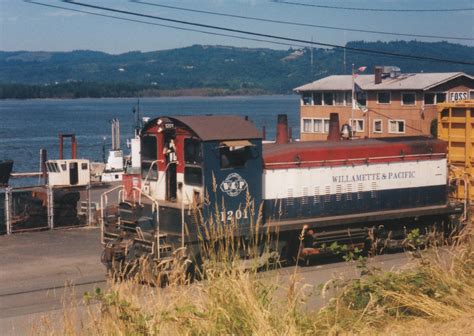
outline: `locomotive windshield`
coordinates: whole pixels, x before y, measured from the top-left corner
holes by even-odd
[[[202,161],[202,157],[201,142],[197,139],[188,138],[184,140],[184,155],[185,159],[184,180],[185,184],[189,185],[198,186],[202,186],[202,166],[201,168]]]
[[[141,142],[142,171],[142,178],[150,180],[158,180],[158,173],[156,161],[157,159],[157,140],[155,136],[143,136]]]
[[[246,141],[232,141],[222,142],[219,148],[219,152],[220,162],[221,169],[241,167],[245,166],[246,162],[254,157],[253,149],[252,151],[253,146],[250,142],[245,140]]]

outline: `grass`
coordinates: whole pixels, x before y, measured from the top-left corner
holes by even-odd
[[[35,329],[34,334],[61,335],[319,335],[370,334],[422,335],[443,334],[469,334],[474,329],[474,240],[468,232],[453,246],[431,250],[422,254],[413,268],[397,272],[384,272],[363,264],[363,274],[359,279],[328,282],[321,290],[323,296],[330,287],[335,293],[324,308],[311,310],[307,307],[308,293],[304,285],[298,282],[298,265],[290,281],[285,283],[279,277],[262,277],[256,267],[246,268],[239,267],[243,258],[236,247],[244,247],[250,256],[260,238],[255,237],[252,243],[246,243],[234,238],[224,239],[235,230],[235,223],[227,223],[219,228],[219,210],[211,227],[203,227],[203,235],[217,238],[208,240],[202,247],[208,261],[203,266],[201,272],[202,280],[187,285],[182,276],[182,264],[176,263],[168,278],[169,282],[166,288],[146,286],[137,278],[119,282],[111,282],[107,291],[97,290],[84,296],[86,313],[79,314],[77,309],[64,309],[62,329],[55,329],[50,321],[44,321]],[[258,220],[253,227],[258,228]],[[264,242],[267,247],[272,242]]]

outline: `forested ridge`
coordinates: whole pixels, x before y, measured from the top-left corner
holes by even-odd
[[[0,98],[65,98],[194,95],[273,94],[290,93],[295,87],[332,74],[351,73],[351,64],[368,66],[367,73],[372,73],[374,65],[397,65],[405,72],[442,72],[461,71],[474,75],[474,66],[415,60],[350,52],[346,53],[345,68],[343,50],[311,48],[281,50],[254,48],[194,45],[189,47],[169,50],[146,52],[135,51],[116,55],[86,50],[63,52],[0,51]],[[348,47],[464,61],[474,61],[474,47],[444,42],[429,43],[413,41],[375,42],[355,41],[347,43]]]

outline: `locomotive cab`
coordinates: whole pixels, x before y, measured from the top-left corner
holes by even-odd
[[[186,230],[186,240],[195,238],[199,225],[207,223],[217,214],[219,220],[228,221],[234,220],[244,228],[250,223],[250,208],[258,207],[261,201],[262,187],[262,143],[260,133],[250,121],[236,116],[184,116],[180,117],[160,117],[149,121],[143,128],[141,134],[141,196],[136,193],[126,193],[128,203],[136,203],[139,197],[143,208],[149,206],[154,202],[159,206],[159,221],[160,233],[176,237],[183,236]],[[148,217],[153,218],[157,216],[150,213]],[[198,217],[195,212],[201,212]]]

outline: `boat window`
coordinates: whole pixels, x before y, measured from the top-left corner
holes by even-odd
[[[63,171],[67,171],[67,165],[68,164],[64,163],[62,164],[61,165],[61,170]]]
[[[86,163],[82,163],[81,166],[82,171],[83,170],[87,170],[88,168],[88,164]]]
[[[55,162],[48,162],[46,163],[47,171],[50,172],[56,173],[60,171],[59,168],[58,164]]]
[[[185,168],[184,175],[184,180],[185,184],[190,185],[197,186],[201,186],[202,184],[202,171],[201,167],[190,166],[186,166]]]
[[[200,143],[200,141],[196,139],[191,139],[189,138],[184,140],[184,150],[185,162],[187,163],[194,164],[198,164],[202,163],[201,141]]]

